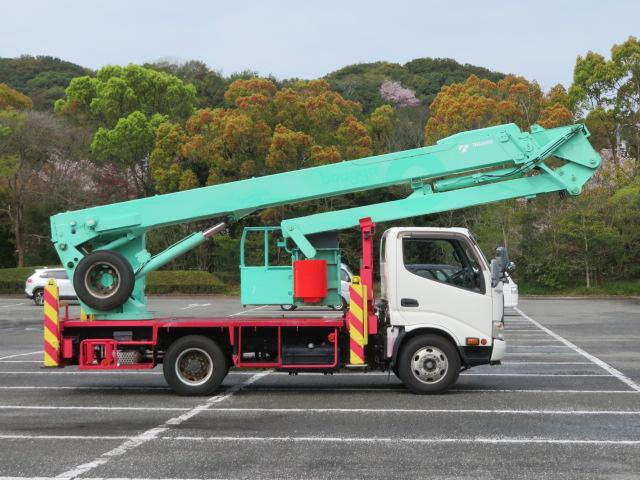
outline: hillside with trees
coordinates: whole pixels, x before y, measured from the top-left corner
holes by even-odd
[[[386,62],[351,65],[316,80],[261,78],[249,70],[225,77],[198,60],[181,63],[163,61],[142,65],[106,66],[95,72],[59,59],[25,56],[0,62],[0,267],[56,263],[56,257],[49,243],[48,216],[55,212],[175,191],[427,145],[460,131],[512,122],[527,130],[535,123],[550,128],[584,120],[592,134],[591,140],[603,156],[605,166],[581,197],[548,197],[508,202],[413,219],[403,223],[440,226],[464,226],[473,230],[487,253],[500,243],[506,245],[519,265],[517,277],[527,291],[628,291],[639,284],[640,228],[640,180],[637,162],[640,154],[640,42],[633,37],[613,47],[609,58],[589,52],[577,58],[572,85],[567,89],[559,85],[545,92],[535,81],[445,59],[420,58],[402,65]],[[218,237],[168,266],[172,270],[196,268],[220,273],[232,281],[237,275],[239,233],[244,225],[274,225],[284,218],[405,197],[408,186],[390,189],[269,209],[252,214],[231,227],[230,235]],[[150,232],[148,244],[151,251],[162,249],[199,226],[181,225]],[[348,231],[342,237],[346,261],[356,266],[357,242]]]
[[[4,83],[16,90],[30,97],[36,110],[51,110],[55,101],[64,95],[64,91],[72,78],[90,73],[90,70],[70,62],[47,56],[34,56],[24,55],[17,58],[0,58],[0,83]]]

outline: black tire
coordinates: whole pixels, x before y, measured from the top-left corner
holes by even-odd
[[[33,297],[32,297],[35,304],[35,305],[39,306],[43,306],[44,302],[44,289],[37,289],[33,291]]]
[[[78,264],[74,272],[73,283],[76,294],[80,300],[93,309],[104,311],[112,310],[121,306],[130,298],[135,282],[133,270],[126,258],[119,253],[114,251],[105,250],[91,253],[82,259]],[[113,284],[105,286],[98,283],[106,273],[113,279]]]
[[[230,366],[227,357],[221,348],[213,339],[200,335],[188,335],[173,342],[166,351],[163,361],[163,370],[165,379],[173,391],[180,395],[186,396],[209,395],[218,389],[228,372]]]
[[[456,382],[460,372],[460,356],[455,346],[447,339],[439,335],[427,334],[411,338],[401,349],[397,365],[398,375],[408,389],[414,393],[419,394],[441,393],[445,391]]]
[[[297,305],[291,304],[284,304],[280,305],[281,310],[286,311],[294,311],[297,307]]]

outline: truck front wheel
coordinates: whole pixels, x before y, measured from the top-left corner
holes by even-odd
[[[167,350],[163,360],[163,370],[165,379],[171,388],[178,394],[187,396],[196,395],[209,395],[219,388],[229,369],[227,358],[220,346],[210,338],[199,335],[190,335],[181,338],[172,343]]]
[[[399,356],[397,365],[398,375],[408,389],[417,394],[438,393],[445,391],[457,380],[460,372],[460,357],[454,345],[443,336],[428,334],[418,336],[411,339],[403,346]]]

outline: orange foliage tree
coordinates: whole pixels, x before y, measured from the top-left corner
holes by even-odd
[[[4,83],[0,83],[0,110],[10,108],[18,110],[31,110],[32,106],[32,100],[27,96],[11,88]]]
[[[198,110],[188,119],[184,128],[174,123],[166,123],[158,128],[155,147],[150,156],[151,171],[159,193],[221,183],[249,177],[315,166],[367,156],[373,154],[373,144],[369,131],[367,120],[363,118],[361,104],[345,99],[331,89],[324,80],[300,81],[279,90],[271,80],[260,78],[235,80],[224,93],[226,108]]]
[[[536,122],[547,129],[572,122],[573,115],[566,106],[566,93],[561,86],[554,87],[546,96],[536,82],[530,82],[522,77],[508,75],[497,83],[471,75],[465,82],[444,86],[430,106],[431,115],[425,127],[425,145],[433,144],[439,139],[462,131],[513,122],[526,129]]]

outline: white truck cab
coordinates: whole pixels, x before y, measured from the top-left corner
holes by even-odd
[[[386,306],[389,325],[389,336],[395,339],[393,349],[388,355],[395,355],[406,341],[416,335],[424,334],[439,335],[447,339],[458,349],[462,368],[485,364],[498,364],[503,357],[506,349],[503,333],[503,306],[502,285],[469,230],[462,228],[396,227],[384,232],[380,248],[381,298]]]

